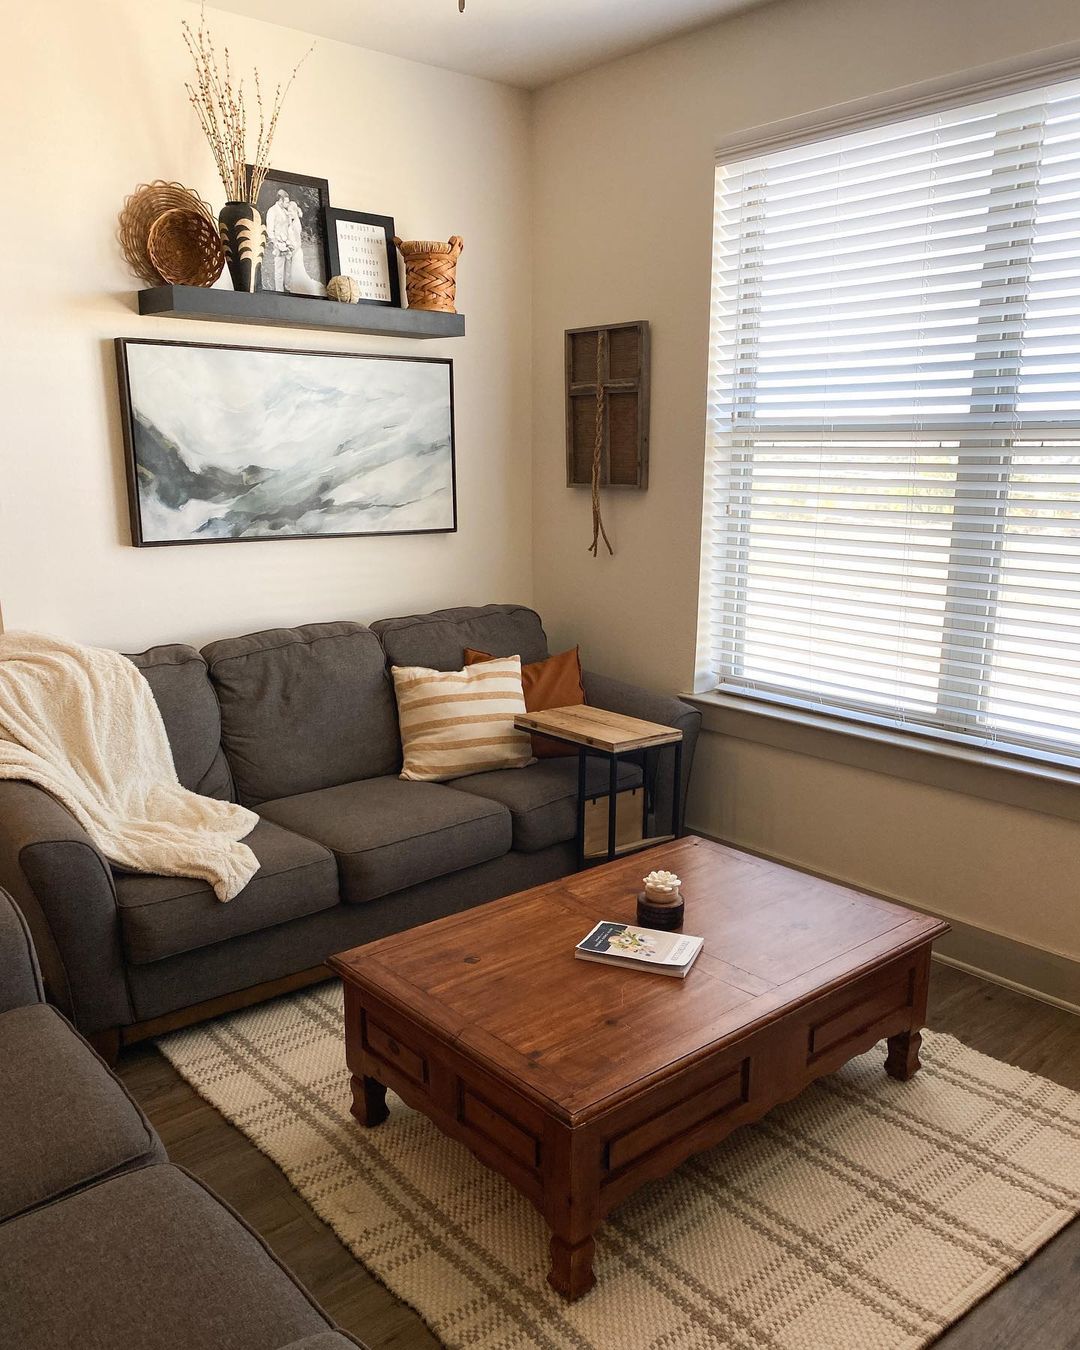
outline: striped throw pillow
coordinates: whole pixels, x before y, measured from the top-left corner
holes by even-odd
[[[455,672],[444,672],[418,667],[391,667],[397,701],[404,763],[400,778],[417,781],[442,781],[487,770],[520,767],[532,762],[530,736],[514,728],[514,716],[525,712],[520,658],[516,656],[471,666]]]

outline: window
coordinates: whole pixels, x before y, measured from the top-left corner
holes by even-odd
[[[1080,82],[1070,82],[723,165],[717,171],[707,473],[703,530],[702,654],[718,689],[1052,759],[1080,763]]]

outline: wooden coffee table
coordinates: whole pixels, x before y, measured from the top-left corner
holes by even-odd
[[[536,1205],[552,1230],[550,1284],[570,1300],[592,1287],[594,1235],[605,1214],[644,1182],[660,1176],[887,1037],[886,1072],[905,1080],[918,1069],[932,942],[949,928],[936,919],[729,848],[689,837],[339,954],[329,963],[344,978],[346,1055],[353,1077],[353,1113],[363,1125],[376,1126],[387,1118],[387,1085],[507,1179]],[[686,980],[575,960],[573,947],[601,918],[633,922],[640,877],[653,867],[674,870],[684,881],[686,932],[705,936],[705,947]]]

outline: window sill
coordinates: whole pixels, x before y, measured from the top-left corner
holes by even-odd
[[[729,694],[710,692],[681,696],[702,711],[704,730],[837,763],[1080,822],[1080,772],[1069,769],[895,730],[847,721],[833,716]]]

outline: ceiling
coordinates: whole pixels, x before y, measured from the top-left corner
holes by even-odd
[[[215,7],[424,63],[528,88],[535,88],[581,70],[762,3],[767,0],[468,0],[465,15],[458,12],[457,0],[306,0],[298,6],[294,0],[214,0]]]

